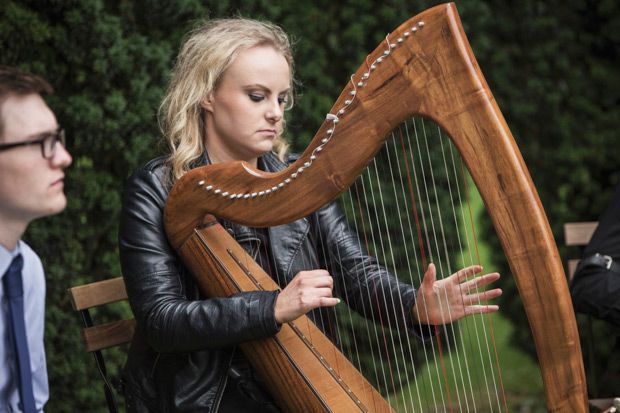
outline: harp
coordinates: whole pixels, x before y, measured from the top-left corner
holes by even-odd
[[[574,315],[562,264],[542,206],[522,157],[471,51],[453,3],[432,8],[412,18],[399,27],[369,55],[368,61],[357,70],[308,148],[290,168],[277,173],[261,172],[242,162],[201,167],[188,173],[172,188],[164,213],[166,232],[171,243],[207,296],[226,296],[245,289],[276,288],[256,264],[240,264],[241,249],[217,224],[213,216],[247,226],[266,227],[287,223],[308,215],[336,198],[356,180],[380,149],[388,133],[404,120],[416,116],[430,119],[449,135],[477,186],[507,257],[527,314],[536,345],[548,408],[550,412],[587,411],[587,397],[580,345]],[[317,333],[306,329],[306,323],[296,321],[285,326],[276,337],[241,346],[283,407],[291,411],[388,411],[392,410],[368,383],[357,377],[347,383],[342,383],[343,374],[335,367],[351,368],[346,358],[331,353],[329,340],[308,344],[306,338]]]

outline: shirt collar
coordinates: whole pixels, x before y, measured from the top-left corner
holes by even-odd
[[[18,255],[21,251],[21,245],[22,241],[19,240],[16,247],[13,251],[10,251],[0,243],[0,278],[2,278],[9,267],[14,257]]]

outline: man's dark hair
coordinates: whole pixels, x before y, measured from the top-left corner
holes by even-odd
[[[20,69],[4,65],[0,65],[0,136],[2,136],[3,126],[3,119],[1,111],[2,105],[7,98],[12,95],[24,96],[35,93],[41,95],[53,93],[53,88],[44,80],[40,77]]]

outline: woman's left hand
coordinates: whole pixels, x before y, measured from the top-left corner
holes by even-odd
[[[434,325],[440,325],[452,322],[473,314],[481,314],[495,312],[500,308],[496,305],[490,305],[486,302],[501,295],[502,291],[498,288],[477,293],[478,289],[499,279],[500,275],[496,273],[487,274],[465,281],[470,277],[482,271],[482,267],[477,265],[467,267],[444,279],[436,281],[436,270],[435,265],[431,263],[426,271],[422,284],[419,289],[416,301],[413,308],[413,318],[423,324]]]

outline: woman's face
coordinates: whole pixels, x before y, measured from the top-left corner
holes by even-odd
[[[290,82],[289,66],[284,56],[270,46],[257,46],[242,52],[224,73],[217,90],[200,103],[206,114],[206,148],[212,163],[240,160],[248,161],[255,167],[257,158],[271,150],[275,139],[281,133],[282,127],[284,102],[289,92]]]

